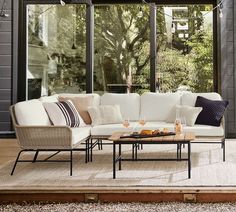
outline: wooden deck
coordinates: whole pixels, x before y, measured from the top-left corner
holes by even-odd
[[[0,188],[0,203],[16,202],[20,203],[24,201],[33,202],[40,202],[38,201],[47,202],[170,202],[170,201],[187,202],[236,202],[236,187],[128,187],[124,188],[114,187],[107,188],[99,187],[89,187],[73,188],[64,186],[57,189],[48,187],[35,188],[17,189]],[[19,149],[18,145],[15,139],[0,139],[0,167],[9,161],[10,161],[15,159]]]

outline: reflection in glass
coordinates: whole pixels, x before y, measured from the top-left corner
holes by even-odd
[[[28,94],[28,99],[37,98],[44,95],[50,95],[56,93],[67,93],[65,92],[76,93],[82,92],[85,90],[86,58],[86,25],[85,21],[86,13],[86,7],[83,5],[72,5],[66,4],[65,6],[57,5],[27,5],[28,14],[28,32],[27,61],[28,67],[27,74]]]
[[[175,6],[157,6],[157,59],[156,90],[159,92],[166,92],[185,91],[187,90],[195,92],[209,92],[213,91],[213,28],[212,5],[187,5]]]
[[[145,91],[149,90],[150,68],[150,49],[149,36],[150,32],[149,13],[149,7],[145,5],[103,5],[101,6],[95,6],[95,52],[94,84],[94,89],[96,93],[111,92],[121,93],[132,92],[142,93]]]

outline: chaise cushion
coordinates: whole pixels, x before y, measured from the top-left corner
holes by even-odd
[[[54,125],[59,126],[82,127],[86,125],[76,109],[72,102],[69,100],[66,101],[62,102],[47,102],[43,103],[44,106],[50,118],[50,119]]]
[[[132,121],[135,120],[139,120],[140,106],[140,98],[139,94],[135,93],[125,94],[105,93],[101,98],[101,105],[119,105],[120,107],[121,114],[123,119],[128,119]]]
[[[33,125],[44,126],[51,125],[51,123],[47,114],[43,106],[42,102],[37,99],[32,99],[34,100],[30,100],[17,103],[14,107],[15,111],[16,118],[19,125]]]
[[[144,117],[148,121],[166,121],[175,105],[179,105],[180,104],[180,100],[181,94],[177,93],[156,93],[146,92],[148,93],[144,93],[141,97],[141,112],[140,117]]]

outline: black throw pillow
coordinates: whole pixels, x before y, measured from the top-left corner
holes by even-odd
[[[205,98],[201,96],[197,96],[195,107],[201,107],[203,108],[199,115],[198,115],[197,119],[195,123],[198,124],[209,125],[216,126],[220,126],[220,123],[226,108],[228,104],[228,101],[212,100]]]

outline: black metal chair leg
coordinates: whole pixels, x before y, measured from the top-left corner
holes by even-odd
[[[89,162],[88,161],[88,143],[86,139],[85,144],[85,163]]]
[[[12,170],[11,175],[13,175],[15,169],[18,161],[21,153],[25,151],[23,150],[21,150],[18,154],[18,155],[15,162]]]
[[[100,140],[98,138],[97,140],[98,150],[101,150],[100,144]]]
[[[225,162],[225,139],[222,139],[223,153],[223,162]]]
[[[103,143],[102,139],[100,140],[101,150],[103,150]]]
[[[93,150],[93,140],[91,138],[90,143],[90,162],[92,162],[93,158],[93,154],[92,156]]]
[[[33,159],[32,163],[36,162],[36,161],[39,151],[37,150]]]
[[[70,150],[70,176],[72,176],[73,160],[73,150]]]

